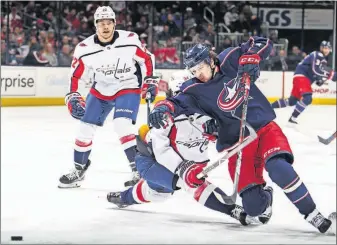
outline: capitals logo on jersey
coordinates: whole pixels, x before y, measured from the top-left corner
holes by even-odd
[[[245,83],[243,78],[239,78],[237,77],[227,82],[229,83],[224,83],[224,87],[220,93],[218,97],[217,104],[220,109],[225,112],[229,112],[233,111],[241,105],[245,98]]]

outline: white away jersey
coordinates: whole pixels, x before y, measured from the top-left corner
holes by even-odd
[[[115,30],[112,41],[106,44],[100,43],[96,34],[89,37],[77,45],[75,50],[71,67],[71,71],[70,92],[74,92],[78,90],[78,84],[81,79],[87,80],[92,79],[93,83],[90,93],[101,99],[114,99],[114,97],[119,91],[127,89],[135,90],[140,93],[140,87],[145,76],[152,76],[154,67],[153,56],[142,47],[137,34],[127,31]]]
[[[211,119],[211,118],[197,114],[191,116],[181,115],[174,119],[174,124],[172,123],[165,128],[166,129],[160,128],[161,129],[152,128],[148,134],[152,143],[153,152],[158,163],[160,163],[172,172],[174,172],[179,164],[184,160],[192,160],[196,162],[207,162],[209,159],[207,152],[209,142],[202,134],[204,130],[202,124]]]

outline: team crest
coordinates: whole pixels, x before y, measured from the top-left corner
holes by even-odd
[[[235,109],[241,105],[244,100],[245,88],[245,84],[242,79],[238,78],[231,79],[228,83],[224,83],[224,87],[220,93],[217,100],[218,107],[223,111],[226,112],[234,111]]]

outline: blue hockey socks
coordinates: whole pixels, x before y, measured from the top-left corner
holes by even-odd
[[[89,156],[91,152],[92,146],[92,141],[88,142],[80,141],[81,140],[77,140],[75,141],[74,158],[74,162],[77,164],[84,166],[87,164]]]
[[[288,198],[297,208],[301,214],[306,215],[310,214],[316,207],[316,205],[313,200],[308,190],[291,165],[284,158],[280,157],[275,157],[270,159],[266,162],[265,167],[272,181],[277,184],[281,188],[282,188],[284,192]]]
[[[296,118],[305,110],[306,107],[312,103],[312,95],[310,94],[305,94],[301,100],[297,102],[294,110],[291,117]]]
[[[276,101],[271,104],[272,108],[283,108],[288,106],[292,106],[296,104],[298,100],[296,100],[298,99],[292,96],[288,97],[290,98],[284,99],[280,99]]]

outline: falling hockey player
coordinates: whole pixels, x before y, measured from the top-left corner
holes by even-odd
[[[330,43],[326,41],[322,41],[320,47],[320,51],[315,51],[311,53],[307,56],[297,65],[293,78],[293,86],[290,97],[286,99],[280,99],[272,103],[272,108],[281,108],[289,106],[296,106],[289,120],[290,123],[297,124],[297,118],[305,109],[308,106],[312,103],[312,95],[313,91],[311,86],[315,83],[316,85],[321,86],[325,83],[324,82],[329,80],[336,81],[337,77],[336,73],[332,69],[327,66],[327,62],[326,58],[331,51],[331,47]]]
[[[257,131],[258,138],[242,150],[242,159],[241,172],[238,184],[238,192],[241,197],[244,210],[249,216],[256,216],[264,214],[270,217],[272,209],[273,192],[271,188],[264,188],[265,182],[263,175],[263,169],[265,168],[273,182],[277,184],[308,222],[318,229],[322,233],[335,233],[336,217],[336,212],[329,215],[329,219],[325,218],[318,210],[308,190],[292,166],[294,158],[287,139],[278,125],[274,122],[275,112],[268,101],[255,84],[260,72],[259,65],[260,60],[268,57],[272,47],[271,41],[261,37],[251,37],[248,41],[239,46],[226,49],[215,58],[211,55],[208,46],[198,44],[186,51],[184,62],[187,67],[196,77],[191,80],[192,84],[184,89],[183,92],[174,97],[158,102],[149,116],[149,121],[151,125],[157,128],[165,127],[167,117],[177,117],[178,115],[196,113],[214,118],[219,126],[218,137],[216,147],[219,152],[232,149],[241,138],[248,135],[247,129],[245,135],[240,135],[241,121],[245,121]],[[180,172],[181,176],[188,176],[188,182],[192,185],[196,183],[200,184],[200,179],[196,176],[203,170],[204,165],[188,161]],[[232,179],[234,179],[237,154],[229,159],[228,166]],[[251,82],[248,99],[244,93],[247,89],[246,79],[241,79],[249,75]],[[246,116],[242,112],[243,106],[248,102],[248,110]]]
[[[153,83],[153,61],[150,54],[145,51],[142,47],[137,34],[125,31],[115,30],[116,21],[114,12],[111,7],[107,6],[98,7],[94,15],[94,22],[96,29],[96,34],[89,37],[77,45],[75,50],[71,67],[71,73],[70,92],[66,95],[65,100],[71,115],[75,118],[80,120],[79,131],[75,140],[74,159],[75,169],[68,174],[61,176],[59,187],[66,188],[79,187],[91,162],[89,159],[97,126],[103,126],[108,115],[114,107],[114,127],[131,168],[133,172],[133,179],[124,184],[132,186],[139,180],[139,176],[136,170],[134,161],[136,145],[136,140],[134,132],[134,125],[136,121],[142,92],[143,99],[148,88],[157,86]],[[93,85],[85,101],[78,91],[79,81],[93,79]],[[151,90],[153,96],[157,92],[157,88]]]
[[[209,160],[207,152],[208,144],[210,139],[214,139],[214,135],[203,133],[205,128],[208,128],[208,132],[217,130],[216,129],[210,130],[209,127],[214,127],[217,125],[209,123],[210,118],[199,114],[187,115],[182,114],[175,118],[173,123],[170,121],[165,128],[158,129],[153,128],[147,133],[146,127],[141,127],[139,134],[143,139],[146,135],[147,143],[139,139],[137,146],[138,152],[135,159],[137,168],[142,178],[136,185],[122,192],[110,192],[107,196],[108,201],[113,203],[122,208],[132,205],[151,202],[158,202],[163,201],[170,197],[174,192],[181,188],[192,194],[195,200],[206,207],[226,214],[246,225],[252,222],[256,222],[244,212],[242,207],[236,204],[226,205],[222,199],[223,191],[206,180],[190,181],[190,175],[184,175],[186,167],[191,166],[206,166]],[[180,90],[181,83],[191,77],[190,71],[180,71],[173,74],[169,82],[169,95],[176,95]]]

